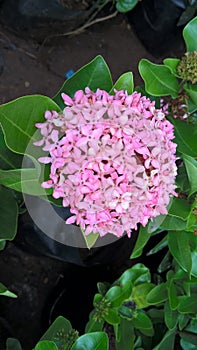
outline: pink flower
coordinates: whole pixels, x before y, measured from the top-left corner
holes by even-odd
[[[53,198],[62,198],[63,207],[70,205],[70,209],[73,216],[66,220],[68,224],[77,223],[86,233],[98,233],[102,236],[110,232],[120,238],[125,232],[130,237],[131,229],[136,229],[138,222],[145,226],[149,219],[161,214],[166,214],[171,195],[176,195],[174,182],[177,173],[175,152],[177,145],[171,141],[174,137],[172,124],[166,120],[163,111],[155,108],[155,103],[135,91],[131,96],[124,91],[116,91],[114,96],[110,95],[105,91],[98,89],[95,93],[86,88],[84,93],[81,89],[75,93],[74,98],[61,94],[66,106],[61,114],[51,111],[46,111],[45,116],[46,122],[36,124],[43,138],[34,144],[41,147],[50,154],[38,160],[43,163],[51,163],[51,169],[50,178],[41,185],[45,188],[53,188]]]

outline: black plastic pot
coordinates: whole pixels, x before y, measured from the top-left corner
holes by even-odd
[[[182,35],[182,27],[177,26],[179,19],[184,9],[178,5],[178,2],[171,0],[143,0],[131,11],[128,14],[129,21],[134,29],[137,35],[144,45],[149,52],[155,56],[159,56],[169,52],[173,49],[179,49],[183,48]]]
[[[31,216],[27,210],[20,218],[19,223],[18,233],[14,241],[15,244],[28,251],[34,254],[40,254],[54,258],[65,262],[83,266],[91,266],[99,264],[113,264],[115,261],[118,265],[122,263],[130,257],[137,238],[138,232],[134,230],[130,239],[126,235],[119,239],[112,235],[107,236],[98,239],[97,245],[95,248],[87,249],[84,241],[83,240],[78,227],[74,225],[66,225],[65,220],[72,215],[71,214],[68,206],[67,208],[50,205],[50,212],[48,215],[48,209],[42,209],[49,204],[44,201],[28,196],[29,202],[25,201],[27,205],[31,204]],[[53,215],[53,210],[57,215],[54,220],[52,218],[53,225],[56,217],[61,219],[62,223],[57,220],[57,228],[54,224],[54,235],[44,233],[32,218],[33,217],[37,217],[39,212],[41,218],[45,224],[49,219],[47,218]],[[62,226],[63,224],[64,233],[58,236],[58,230],[62,231]],[[72,242],[72,235],[76,235],[76,245],[74,239]],[[72,245],[71,245],[69,240],[63,240],[70,236]],[[34,208],[32,209],[33,204],[32,203],[33,199],[35,202]]]
[[[78,27],[87,19],[90,13],[82,6],[75,1],[68,1],[68,6],[63,6],[63,3],[59,0],[2,0],[0,4],[0,14],[1,22],[17,34],[24,37],[31,37],[40,41],[53,34],[58,33],[63,33]]]

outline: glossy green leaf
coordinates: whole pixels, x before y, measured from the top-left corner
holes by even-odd
[[[187,24],[183,30],[183,37],[185,41],[186,47],[188,52],[192,52],[197,50],[197,17],[195,17]]]
[[[42,341],[41,341],[36,345],[35,350],[58,350],[58,348],[54,342],[46,340]]]
[[[195,214],[192,210],[187,220],[187,226],[186,230],[187,232],[191,232],[194,233],[194,232],[197,228],[197,222]]]
[[[6,342],[6,350],[22,350],[21,344],[20,343],[17,339],[13,338],[8,338]]]
[[[148,293],[147,298],[147,303],[154,305],[159,304],[167,300],[168,298],[167,288],[166,283],[160,283],[162,284],[158,285],[155,287]]]
[[[56,318],[56,319],[51,325],[45,333],[41,338],[40,340],[48,340],[55,341],[55,338],[57,341],[57,336],[60,336],[62,332],[63,336],[64,336],[69,333],[72,329],[72,327],[70,321],[65,318],[61,316],[60,316]]]
[[[94,245],[99,237],[99,233],[93,233],[86,235],[85,234],[83,229],[81,227],[81,231],[87,247],[89,249],[91,249]]]
[[[98,332],[103,330],[104,322],[104,320],[102,321],[95,320],[94,316],[95,314],[95,310],[94,310],[90,313],[89,318],[89,320],[87,324],[86,325],[85,329],[85,333]]]
[[[136,285],[147,282],[150,282],[151,278],[150,272],[149,269],[143,264],[140,263],[136,264],[129,269],[128,269],[120,276],[121,277],[117,280],[119,285],[120,283],[123,287],[125,284],[125,283],[130,282],[134,285]]]
[[[108,289],[110,288],[111,284],[107,282],[98,282],[97,285],[98,290],[101,295],[105,295]]]
[[[130,257],[132,259],[136,258],[140,256],[141,256],[143,249],[150,238],[151,237],[151,233],[148,233],[147,229],[147,225],[146,227],[144,227],[141,225],[140,224],[140,228],[137,240],[135,244],[135,246]]]
[[[165,66],[169,68],[172,74],[175,74],[173,75],[178,76],[177,69],[178,64],[180,63],[180,59],[174,58],[165,58],[163,62]]]
[[[6,240],[2,239],[0,239],[0,251],[4,249],[6,245]]]
[[[168,233],[168,243],[169,249],[171,253],[183,270],[189,273],[190,275],[192,267],[192,262],[190,246],[189,242],[190,238],[190,234],[187,232],[182,231],[176,232],[177,231],[173,231]]]
[[[197,278],[197,251],[195,248],[195,250],[191,252],[192,264],[191,274]],[[195,235],[194,237],[197,239]]]
[[[112,325],[115,325],[120,323],[120,317],[117,312],[117,311],[111,308],[110,309],[109,307],[108,312],[105,316],[105,318],[104,316],[106,322]]]
[[[191,332],[184,331],[179,333],[179,334],[181,337],[181,338],[184,342],[181,342],[181,344],[185,344],[185,342],[187,346],[187,350],[190,349],[196,349],[197,343],[197,334]],[[190,345],[192,345],[195,347],[190,347]],[[182,348],[185,349],[185,347]]]
[[[193,114],[197,109],[197,105],[193,102],[191,98],[188,98],[187,103],[188,101],[188,110],[190,114]]]
[[[99,302],[102,302],[100,301],[104,298],[103,297],[100,293],[96,293],[94,296],[93,303],[94,308]]]
[[[0,122],[2,126],[5,137],[5,141],[8,147],[14,152],[24,154],[29,143],[38,140],[35,136],[36,129],[35,124],[38,122],[44,122],[44,112],[47,110],[51,110],[60,111],[60,109],[53,100],[45,96],[37,95],[33,95],[31,96],[27,96],[21,97],[13,101],[7,103],[0,106]]]
[[[1,128],[0,129],[0,169],[5,170],[12,169],[16,169],[21,167],[23,156],[10,151],[5,142],[3,132]]]
[[[185,329],[185,331],[197,334],[197,318],[193,318],[191,319],[190,317],[190,321],[189,323]]]
[[[189,194],[191,195],[197,192],[197,161],[193,158],[187,155],[183,155],[182,157],[185,165],[189,181],[190,185],[190,189]]]
[[[195,105],[197,109],[197,87],[196,85],[192,85],[186,84],[185,83],[184,88],[192,101]]]
[[[176,335],[175,331],[174,330],[172,331],[167,331],[163,338],[159,344],[152,349],[154,350],[174,350],[175,335]]]
[[[1,184],[9,188],[14,190],[32,195],[36,195],[43,194],[43,190],[39,182],[38,183],[39,174],[38,170],[33,168],[31,169],[20,169],[4,170],[0,170],[0,184]]]
[[[112,304],[113,307],[119,307],[124,300],[128,298],[131,292],[131,284],[129,283],[127,283],[126,288],[122,288],[118,286],[114,286],[110,288],[107,292],[105,296]],[[127,287],[128,284],[128,289]]]
[[[196,295],[191,295],[193,296],[188,296],[182,299],[179,305],[178,309],[180,313],[189,314],[197,315],[197,300]]]
[[[197,157],[197,141],[196,143],[197,135],[197,128],[192,124],[187,123],[181,120],[170,118],[169,117],[170,120],[174,125],[175,138],[174,141],[178,145],[177,150],[182,153],[186,154],[193,157]]]
[[[154,64],[149,61],[145,59],[142,59],[139,64],[139,70],[142,77],[145,83],[145,88],[147,92],[153,95],[157,96],[161,96],[170,95],[174,98],[178,97],[179,86],[178,82],[176,78],[171,72],[169,68],[163,65],[160,65]]]
[[[108,338],[106,333],[102,332],[92,332],[94,333],[89,333],[84,335],[77,339],[77,340],[73,346],[72,346],[71,350],[108,350]]]
[[[150,255],[154,254],[158,252],[167,246],[168,242],[167,240],[167,236],[166,236],[155,246],[149,251],[147,255],[149,256]]]
[[[110,91],[112,87],[112,81],[110,72],[108,67],[105,61],[101,56],[97,56],[90,62],[81,68],[71,77],[65,81],[63,85],[60,90],[53,99],[62,109],[66,107],[61,97],[61,93],[65,93],[72,97],[77,90],[83,90],[88,86],[92,91],[96,91],[97,88],[104,89],[102,90]]]
[[[178,187],[179,188],[184,192],[188,193],[189,191],[189,181],[186,169],[184,164],[178,167],[178,175],[176,177],[176,184]]]
[[[178,325],[180,330],[183,330],[185,328],[189,321],[189,316],[184,314],[179,314],[179,323]]]
[[[154,331],[151,319],[142,311],[138,311],[136,317],[133,318],[132,323],[134,327],[135,328],[139,329],[142,333],[148,336],[153,336],[154,332]]]
[[[127,12],[131,10],[137,5],[138,1],[139,0],[116,0],[116,7],[118,11],[123,13]]]
[[[172,310],[168,301],[166,301],[164,307],[164,314],[166,326],[167,326],[169,330],[171,330],[175,328],[177,324],[178,320],[178,312],[176,310]]]
[[[121,322],[118,331],[118,341],[116,341],[116,350],[129,350],[134,349],[134,345],[135,337],[134,330],[132,324],[132,322],[123,318],[122,317]]]
[[[133,287],[132,290],[132,299],[135,303],[136,304],[138,309],[141,309],[146,307],[149,306],[149,303],[147,303],[147,296],[151,290],[155,287],[155,285],[151,283],[144,283]]]
[[[5,287],[1,282],[0,284],[0,294],[1,296],[5,296],[13,298],[17,298],[17,295],[11,292],[6,288],[8,287]]]
[[[117,91],[124,90],[125,90],[129,93],[127,94],[132,94],[134,86],[133,77],[133,73],[131,72],[127,72],[120,76],[110,91],[110,94],[114,94],[114,89],[119,90]]]
[[[168,207],[168,214],[166,215],[160,215],[152,220],[155,227],[159,227],[163,229],[164,230],[175,230],[180,231],[186,229],[187,223],[187,219],[190,214],[191,209],[187,201],[183,199],[179,198],[173,197]]]
[[[161,273],[166,272],[170,267],[171,269],[172,263],[172,257],[169,251],[170,250],[168,250],[164,257],[159,265],[157,269],[158,272]]]
[[[185,350],[196,350],[196,345],[192,344],[189,340],[187,342],[185,339],[181,338],[180,343],[182,349]]]
[[[120,316],[129,320],[131,320],[133,317],[133,310],[128,307],[129,306],[121,305],[118,310]]]
[[[170,308],[173,310],[174,310],[178,307],[179,301],[177,294],[177,292],[176,287],[174,283],[173,278],[169,281],[168,288],[168,292]]]
[[[0,229],[0,239],[11,240],[13,240],[15,236],[17,231],[18,213],[18,206],[15,198],[14,197],[12,192],[6,188],[0,187],[0,199],[1,197],[0,204],[0,220],[1,224]]]

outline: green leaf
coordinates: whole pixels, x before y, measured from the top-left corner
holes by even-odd
[[[178,64],[180,63],[180,59],[174,58],[165,58],[163,62],[166,67],[168,67],[173,75],[178,76],[177,69]]]
[[[173,231],[168,233],[168,241],[169,249],[171,253],[178,263],[182,269],[190,274],[191,272],[192,266],[192,262],[190,246],[190,234],[186,232],[182,231],[176,232],[177,231]]]
[[[136,264],[129,269],[128,269],[122,274],[118,280],[117,281],[119,285],[120,283],[122,287],[123,286],[127,283],[130,282],[134,285],[136,285],[147,282],[150,282],[151,278],[150,272],[149,269],[143,264],[139,263],[137,264]]]
[[[197,17],[195,17],[187,24],[183,30],[183,37],[185,41],[186,47],[188,52],[192,52],[197,50]]]
[[[91,249],[94,245],[99,237],[99,233],[93,233],[86,235],[85,234],[83,229],[81,227],[81,231],[87,247],[89,249]]]
[[[18,211],[18,206],[16,200],[13,195],[12,191],[5,189],[7,188],[0,187],[0,199],[1,197],[0,204],[0,220],[1,224],[0,235],[0,239],[7,240],[13,240],[15,236],[17,231]]]
[[[196,315],[197,313],[197,302],[196,295],[191,295],[193,296],[188,296],[182,299],[179,305],[178,310],[180,313]]]
[[[190,195],[194,194],[197,190],[197,161],[193,158],[187,155],[184,155],[182,156],[186,169],[189,180],[190,186],[189,196]]]
[[[138,309],[141,309],[146,307],[149,306],[149,303],[147,303],[147,296],[151,290],[155,287],[155,285],[151,283],[144,283],[139,285],[138,285],[132,288],[132,295],[131,297],[133,301],[134,301],[137,306]]]
[[[117,313],[117,311],[111,308],[108,309],[108,314],[106,314],[104,318],[106,322],[112,325],[115,325],[120,323],[120,317]]]
[[[11,292],[6,288],[8,287],[5,287],[1,282],[0,284],[0,294],[1,296],[5,296],[13,298],[17,298],[17,295]]]
[[[172,264],[172,257],[169,251],[169,249],[167,252],[160,263],[157,269],[158,273],[162,273],[166,271],[170,268],[171,268]]]
[[[189,96],[192,102],[195,104],[196,108],[197,108],[197,87],[196,85],[192,85],[186,84],[185,83],[184,88]]]
[[[183,314],[179,314],[179,321],[178,319],[179,323],[179,329],[182,330],[185,328],[189,320],[189,319],[188,315]]]
[[[129,350],[134,349],[134,343],[135,337],[134,330],[132,324],[132,322],[122,318],[121,321],[118,331],[118,339],[116,342],[116,350]]]
[[[176,79],[172,73],[171,73],[169,68],[163,65],[160,65],[154,64],[149,61],[145,59],[142,59],[139,64],[139,70],[142,77],[145,83],[145,88],[147,91],[149,93],[156,96],[160,96],[171,95],[173,99],[174,98],[178,97],[179,85],[177,79]]]
[[[22,350],[22,348],[19,341],[16,339],[12,338],[8,338],[6,342],[6,350]]]
[[[139,0],[116,0],[116,7],[118,11],[123,13],[127,12],[131,10],[137,5],[138,1]]]
[[[98,282],[97,285],[98,290],[101,295],[105,295],[107,291],[110,287],[111,286],[110,283],[106,282]]]
[[[34,168],[30,169],[22,169],[4,170],[0,170],[0,184],[1,184],[11,189],[28,194],[32,195],[36,195],[43,194],[43,190],[39,182],[38,183],[39,174],[38,169],[32,169]]]
[[[56,319],[44,334],[41,338],[40,340],[48,340],[55,341],[56,338],[57,340],[57,335],[59,335],[61,333],[63,333],[63,337],[64,336],[69,333],[72,329],[71,323],[65,318],[61,316],[60,316],[56,318]]]
[[[148,255],[148,256],[156,253],[160,251],[167,246],[168,242],[167,240],[167,236],[165,236],[156,246],[149,251],[147,255]]]
[[[167,288],[166,283],[161,283],[155,287],[148,293],[147,298],[147,303],[154,305],[159,304],[167,300],[168,298]]]
[[[27,96],[21,97],[13,101],[7,103],[0,106],[0,121],[2,125],[5,137],[5,141],[8,147],[13,151],[17,153],[24,154],[29,143],[37,140],[34,134],[37,130],[35,126],[37,122],[44,122],[44,112],[47,110],[54,110],[59,112],[60,109],[53,100],[45,96],[37,95],[33,95],[31,96]]]
[[[140,228],[137,240],[135,244],[135,246],[131,255],[130,258],[133,259],[138,257],[141,256],[143,249],[146,244],[150,238],[151,237],[151,233],[148,233],[147,229],[147,225],[146,227],[144,227],[141,225],[140,224]]]
[[[75,343],[72,347],[71,350],[108,350],[108,338],[106,333],[102,332],[92,332],[94,333],[89,333],[82,336],[77,339]]]
[[[128,298],[132,288],[130,283],[128,283],[129,287],[129,290],[127,287],[126,290],[118,286],[114,286],[110,288],[107,292],[105,296],[112,304],[113,307],[119,307],[124,300]]]
[[[133,317],[133,312],[128,306],[122,305],[121,305],[118,310],[120,316],[129,320],[131,320]]]
[[[164,336],[160,343],[152,349],[155,350],[174,350],[175,335],[176,335],[175,331],[167,331],[167,332]]]
[[[6,170],[11,169],[20,168],[21,166],[23,157],[21,155],[14,153],[11,151],[10,151],[5,142],[3,132],[1,128],[0,129],[0,169]]]
[[[50,341],[46,340],[48,341],[41,341],[36,345],[35,350],[58,350],[58,348],[54,342]]]
[[[172,310],[168,301],[167,300],[164,306],[164,314],[166,326],[167,326],[169,330],[173,330],[176,326],[178,321],[178,312],[176,310]]]
[[[0,239],[0,251],[4,249],[6,245],[6,240],[2,239]]]
[[[189,181],[186,169],[184,164],[178,167],[178,174],[176,178],[176,185],[184,192],[188,193],[189,191]]]
[[[189,341],[187,341],[182,338],[181,339],[180,344],[182,349],[185,350],[196,350],[196,345],[193,344]]]
[[[177,291],[173,280],[173,276],[169,282],[168,289],[169,303],[172,310],[174,310],[178,307],[179,301],[177,294]]]
[[[191,274],[197,278],[197,250],[195,250],[191,252],[192,262],[192,267]],[[197,237],[195,236],[194,236],[195,238]]]
[[[63,85],[60,90],[53,99],[62,109],[66,107],[61,97],[61,95],[63,92],[67,94],[72,98],[77,90],[83,90],[88,86],[92,91],[96,91],[97,88],[104,89],[102,90],[110,91],[112,87],[112,81],[110,72],[108,67],[105,61],[101,56],[97,56],[90,62],[77,71],[74,75],[65,81]]]
[[[85,333],[89,333],[101,331],[103,330],[104,321],[100,321],[100,320],[98,321],[94,319],[95,310],[94,310],[90,313],[89,318],[89,320],[87,324],[86,325],[85,329]]]
[[[185,344],[186,342],[186,345],[193,345],[194,347],[187,346],[187,350],[190,349],[196,349],[197,343],[197,334],[191,332],[183,331],[184,332],[180,332],[179,334],[184,342],[181,342],[181,344]],[[184,346],[183,349],[186,349]]]
[[[191,209],[187,201],[179,198],[173,197],[168,207],[168,214],[166,215],[160,215],[152,220],[155,227],[159,227],[163,229],[164,230],[175,230],[179,231],[186,229],[187,223],[187,218],[189,217]]]
[[[190,317],[190,321],[189,323],[185,329],[185,331],[197,334],[197,319],[195,318],[191,319]]]
[[[177,150],[182,153],[186,154],[193,157],[197,157],[197,141],[196,143],[197,135],[197,128],[192,124],[188,124],[185,122],[177,119],[169,118],[171,123],[174,124],[174,128],[175,136],[174,142],[178,144]]]
[[[139,329],[142,333],[148,336],[152,336],[154,335],[154,331],[151,319],[146,315],[147,314],[141,311],[138,311],[136,317],[135,316],[132,320],[133,327]]]
[[[120,76],[110,91],[110,94],[114,95],[114,89],[119,90],[117,91],[124,90],[125,90],[129,93],[127,94],[132,94],[134,86],[133,77],[133,73],[131,72],[127,72]]]

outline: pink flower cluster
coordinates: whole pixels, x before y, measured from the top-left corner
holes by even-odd
[[[166,207],[169,203],[171,195],[175,195],[175,177],[177,173],[175,152],[176,144],[171,141],[174,137],[173,126],[170,122],[166,120],[163,111],[155,108],[155,103],[135,92],[129,96],[126,91],[115,91],[115,95],[109,95],[106,91],[98,90],[93,92],[86,88],[85,93],[81,90],[77,91],[72,99],[63,92],[62,97],[66,105],[62,113],[51,111],[45,111],[46,122],[36,124],[42,135],[42,139],[34,144],[43,147],[43,150],[48,152],[49,156],[40,158],[39,161],[43,163],[51,163],[50,179],[41,185],[45,188],[53,188],[53,198],[63,198],[63,206],[70,206],[71,211],[74,215],[67,220],[68,224],[76,223],[84,230],[85,234],[98,233],[102,236],[110,232],[119,237],[126,233],[129,237],[132,229],[136,229],[138,222],[145,226],[150,219],[158,215],[167,213]]]

